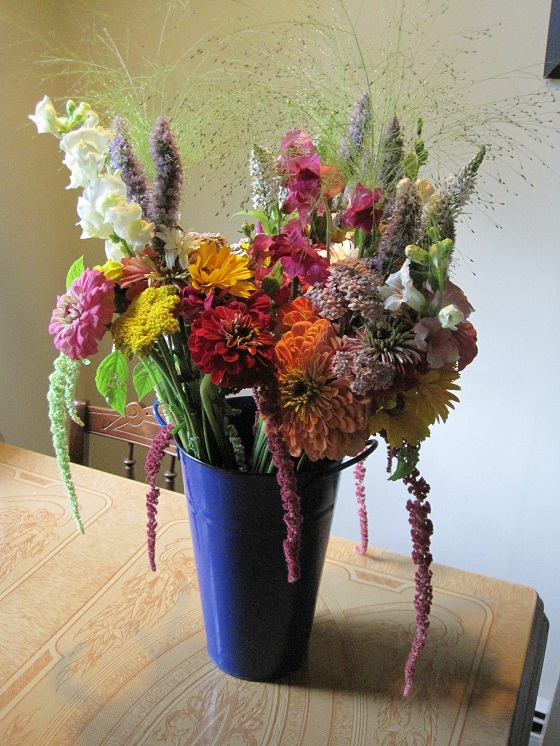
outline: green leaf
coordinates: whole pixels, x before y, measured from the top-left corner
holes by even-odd
[[[241,216],[246,217],[250,217],[254,218],[260,222],[264,233],[270,236],[271,232],[271,228],[269,218],[265,212],[261,210],[255,210],[251,211],[243,211],[235,213],[232,217]]]
[[[397,481],[411,474],[418,462],[419,458],[419,450],[417,447],[405,446],[398,450],[397,461],[397,466],[393,474],[389,477],[389,481]]]
[[[278,291],[282,284],[284,277],[283,270],[283,266],[281,262],[277,261],[271,272],[262,279],[262,289],[269,297],[273,297],[276,292]]]
[[[137,364],[133,371],[133,384],[139,400],[142,400],[145,396],[151,392],[161,377],[158,369],[148,358],[142,362]]]
[[[96,376],[96,385],[102,396],[104,396],[109,405],[119,413],[124,416],[127,397],[127,390],[126,383],[128,376],[128,366],[125,358],[120,350],[115,350],[108,355],[99,365]]]
[[[68,272],[66,282],[66,289],[68,290],[72,282],[83,274],[85,270],[83,256],[77,260],[73,263]]]

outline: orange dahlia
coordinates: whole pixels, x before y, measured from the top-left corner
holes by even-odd
[[[321,319],[315,321],[298,321],[276,344],[276,358],[282,410],[282,420],[281,431],[292,456],[299,456],[304,450],[312,461],[324,458],[339,460],[346,455],[355,455],[362,450],[369,434],[369,408],[367,403],[357,400],[350,388],[350,381],[344,378],[337,378],[332,369],[331,363],[337,342],[336,334],[328,321]]]

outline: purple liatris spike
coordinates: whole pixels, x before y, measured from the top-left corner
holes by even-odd
[[[339,155],[341,159],[350,165],[356,165],[362,152],[366,135],[368,130],[371,125],[372,117],[371,103],[369,92],[365,91],[355,105],[351,115],[346,136],[342,141],[339,150]]]
[[[404,171],[402,165],[404,144],[400,124],[397,117],[395,115],[387,125],[381,150],[381,160],[378,173],[378,181],[380,185],[385,191],[391,189],[404,175]]]
[[[415,468],[411,474],[403,478],[403,482],[408,485],[408,491],[415,497],[407,502],[413,545],[412,558],[416,567],[415,579],[416,589],[414,604],[416,612],[416,631],[405,667],[405,685],[403,693],[404,698],[408,697],[413,687],[417,661],[426,643],[433,592],[432,581],[430,542],[433,531],[433,523],[428,517],[432,508],[426,499],[430,489],[429,485],[419,474]]]
[[[143,217],[147,215],[149,200],[149,196],[146,176],[143,167],[131,147],[125,125],[121,117],[116,117],[113,123],[113,127],[116,133],[109,146],[109,152],[110,164],[113,171],[120,170],[124,182],[127,188],[127,199],[141,205]]]
[[[356,465],[353,472],[356,490],[356,496],[359,508],[358,513],[360,525],[360,545],[356,547],[356,552],[362,556],[366,553],[368,545],[368,520],[365,499],[365,492],[364,481],[366,473],[366,467],[364,462],[360,461]]]
[[[416,186],[408,180],[403,180],[397,188],[391,215],[387,222],[376,253],[372,260],[372,264],[378,272],[382,273],[384,277],[398,270],[405,260],[405,249],[410,244],[415,244],[419,237],[420,225],[422,214],[422,204]]]
[[[171,442],[173,425],[169,424],[162,428],[160,432],[153,440],[146,459],[145,469],[147,476],[147,482],[150,488],[146,498],[146,504],[148,521],[147,525],[148,547],[148,553],[151,570],[156,571],[155,555],[156,533],[157,523],[156,519],[158,502],[160,493],[160,489],[156,485],[156,478],[159,473],[165,453]]]
[[[160,117],[150,137],[150,149],[155,168],[155,174],[148,214],[150,221],[155,222],[156,228],[163,227],[173,228],[177,226],[183,178],[183,169],[177,143],[166,118]],[[153,243],[154,248],[162,253],[164,249],[164,242],[156,236]]]
[[[302,521],[300,499],[297,493],[297,485],[294,467],[288,448],[280,432],[281,417],[280,398],[277,382],[275,378],[271,377],[271,382],[254,389],[254,393],[260,413],[265,423],[267,439],[273,462],[278,471],[277,478],[280,490],[284,512],[284,521],[287,527],[287,536],[283,543],[284,552],[288,571],[288,582],[295,582],[300,578],[301,572],[299,559],[301,538],[301,533],[300,529]]]

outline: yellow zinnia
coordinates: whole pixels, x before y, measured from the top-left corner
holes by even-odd
[[[193,287],[207,295],[216,290],[225,290],[233,296],[246,298],[257,288],[251,281],[252,273],[248,266],[248,257],[232,254],[229,246],[218,247],[215,241],[204,241],[193,254],[189,268],[190,280]]]
[[[172,312],[179,301],[179,295],[174,286],[167,285],[155,288],[151,287],[146,289],[133,301],[129,307],[113,324],[111,331],[116,347],[129,357],[135,354],[141,357],[148,356],[154,343],[160,335],[173,333],[179,330],[179,324]]]
[[[459,399],[452,391],[461,389],[455,382],[459,377],[459,373],[453,364],[437,369],[431,370],[420,378],[416,385],[410,389],[386,398],[379,409],[370,419],[370,428],[373,435],[385,430],[387,443],[394,448],[400,448],[406,443],[416,446],[430,435],[430,426],[437,421],[446,421],[450,410]]]

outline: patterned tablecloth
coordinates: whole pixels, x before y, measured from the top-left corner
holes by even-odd
[[[356,554],[352,543],[334,538],[330,542],[307,665],[294,675],[276,684],[239,681],[214,668],[207,655],[188,521],[182,496],[164,491],[160,502],[156,574],[150,571],[145,550],[144,485],[82,467],[74,468],[86,534],[77,533],[53,459],[0,443],[0,741],[14,746],[51,744],[88,746],[142,744],[253,746],[313,746],[390,746],[527,744],[548,625],[538,595],[531,589],[439,566],[434,567],[435,592],[429,641],[418,668],[416,689],[408,701],[401,700],[402,673],[414,628],[413,568],[408,558],[371,548],[364,558]]]

